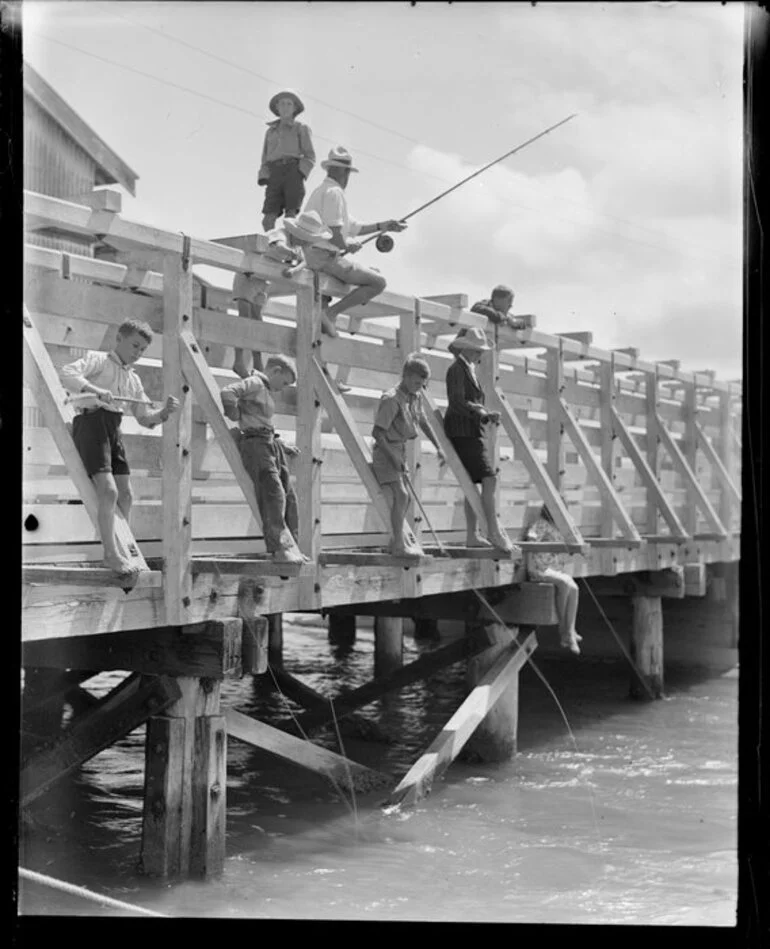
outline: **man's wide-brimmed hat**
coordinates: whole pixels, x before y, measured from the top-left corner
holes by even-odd
[[[331,230],[325,227],[317,211],[304,211],[295,218],[284,218],[283,227],[290,234],[317,247],[326,247],[337,250],[336,246],[328,242],[332,235]]]
[[[276,94],[270,99],[269,108],[273,114],[278,115],[277,102],[282,98],[289,98],[293,100],[295,108],[295,117],[305,110],[304,104],[297,94],[293,90],[287,89]]]
[[[448,346],[449,351],[457,351],[470,350],[480,352],[491,349],[486,336],[482,329],[475,327],[462,328],[455,338]]]
[[[348,151],[343,146],[336,146],[330,150],[329,154],[327,159],[321,162],[321,167],[327,169],[330,167],[340,167],[349,169],[352,172],[359,172],[352,164],[352,157]]]

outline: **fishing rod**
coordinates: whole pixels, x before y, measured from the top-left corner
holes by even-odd
[[[104,405],[108,404],[100,399],[97,393],[85,392],[77,394],[70,394],[65,399],[65,404],[71,404],[76,403],[79,405],[87,404],[88,405]],[[132,404],[141,404],[150,406],[154,404],[150,401],[125,397],[113,396],[112,402],[122,402]]]
[[[404,222],[408,220],[490,168],[548,134],[575,117],[579,113],[574,113],[507,152],[503,155],[489,163],[424,204],[398,220]],[[382,232],[376,235],[372,235],[361,242],[361,247],[373,240],[376,240],[376,247],[378,251],[385,253],[390,252],[394,246],[394,240],[389,234]]]

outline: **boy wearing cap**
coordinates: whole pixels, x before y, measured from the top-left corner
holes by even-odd
[[[316,271],[326,273],[357,288],[325,310],[332,325],[340,313],[357,305],[364,305],[386,289],[386,280],[373,268],[368,268],[351,261],[342,254],[355,254],[362,245],[351,238],[387,231],[400,232],[408,227],[405,223],[395,220],[362,225],[349,216],[345,192],[351,173],[357,173],[358,169],[353,167],[351,154],[343,147],[338,146],[330,150],[328,158],[320,163],[326,171],[327,177],[311,194],[307,200],[304,210],[317,212],[325,226],[332,230],[331,242],[341,253],[334,257],[311,250],[306,255],[308,267]]]
[[[303,563],[308,561],[296,545],[296,499],[288,479],[286,451],[275,432],[273,421],[275,406],[273,395],[296,382],[296,371],[292,362],[285,356],[274,354],[267,358],[264,372],[253,371],[243,380],[224,387],[220,394],[225,417],[239,423],[238,448],[245,467],[253,482],[263,528],[266,549],[275,561],[286,563]]]
[[[404,528],[409,499],[405,479],[407,473],[405,448],[407,441],[416,438],[420,428],[436,449],[440,464],[445,464],[444,456],[422,410],[420,394],[430,380],[430,368],[425,360],[412,353],[404,363],[401,383],[382,395],[376,412],[372,434],[375,441],[372,458],[372,468],[391,509],[392,540],[390,550],[397,557],[419,557],[422,553],[421,547],[410,544],[405,535]]]
[[[283,90],[271,98],[269,108],[279,119],[269,122],[264,141],[260,168],[258,174],[258,185],[266,187],[263,209],[263,227],[265,231],[271,230],[279,216],[294,217],[299,211],[305,196],[305,182],[316,161],[310,127],[295,120],[297,116],[304,111],[304,105],[296,93],[291,90]]]
[[[502,325],[517,330],[527,328],[524,320],[510,315],[509,311],[513,303],[514,293],[512,289],[504,285],[498,285],[492,291],[490,299],[479,301],[471,307],[471,311],[486,316],[493,325],[498,326]]]
[[[485,398],[475,370],[484,352],[490,349],[484,332],[476,327],[462,328],[448,347],[455,360],[447,371],[446,382],[448,405],[444,418],[445,431],[473,482],[481,484],[481,499],[488,526],[489,540],[480,535],[474,510],[466,499],[467,547],[495,547],[510,555],[514,548],[499,522],[496,509],[497,475],[490,461],[482,432],[483,424],[499,424],[499,413],[487,411],[484,404]]]

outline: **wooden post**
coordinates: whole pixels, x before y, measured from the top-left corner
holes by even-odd
[[[261,615],[247,617],[242,613],[243,624],[241,639],[241,675],[261,675],[267,672],[269,661],[269,624],[268,617]]]
[[[490,393],[496,390],[499,377],[498,360],[498,326],[494,325],[492,348],[483,354],[479,368],[479,380],[488,403]],[[499,477],[498,425],[486,424],[482,430],[487,450],[493,469]],[[498,507],[499,505],[499,488],[498,490]],[[493,525],[488,526],[493,530]],[[502,527],[502,520],[499,521]]]
[[[398,335],[399,348],[402,361],[406,360],[411,353],[419,353],[421,332],[420,328],[421,314],[421,304],[419,298],[414,298],[414,310],[412,314],[401,313]],[[423,436],[421,431],[416,438],[406,443],[406,461],[413,487],[419,498],[422,496],[421,440]],[[407,516],[408,523],[413,532],[418,543],[421,543],[421,533],[423,526],[427,530],[427,525],[422,525],[422,516],[413,499],[410,499]]]
[[[657,369],[655,373],[648,373],[646,377],[645,390],[646,451],[648,468],[656,480],[660,482],[659,469],[659,439],[656,422],[658,403],[658,381]],[[652,492],[647,490],[647,514],[646,533],[653,535],[658,533],[658,524],[659,520],[658,505],[655,504]]]
[[[296,444],[301,453],[297,460],[297,488],[299,523],[299,548],[316,563],[321,549],[321,466],[322,462],[320,402],[310,372],[312,360],[320,353],[321,342],[320,327],[320,303],[317,292],[317,277],[314,277],[314,288],[301,288],[297,293],[296,363],[298,372],[297,401]],[[314,577],[309,582],[314,585]]]
[[[331,644],[338,647],[352,647],[356,639],[356,619],[355,615],[350,615],[340,614],[332,612],[328,617],[328,639]]]
[[[209,876],[222,872],[224,860],[226,753],[225,725],[219,709],[221,681],[209,678],[180,677],[175,680],[181,691],[181,697],[168,708],[164,715],[151,719],[147,730],[144,814],[141,857],[141,868],[146,875],[161,877],[186,877],[191,874]]]
[[[472,757],[485,762],[493,762],[509,760],[516,754],[517,742],[519,691],[519,677],[516,675],[476,729],[467,744],[466,751]],[[476,625],[469,628],[469,636],[473,639],[482,634],[494,644],[468,662],[466,681],[470,691],[476,686],[514,640],[514,633],[507,627],[498,623],[490,623],[480,631]]]
[[[616,435],[614,429],[613,409],[615,405],[615,393],[614,355],[609,362],[602,362],[599,369],[600,381],[600,389],[601,453],[601,465],[614,488],[616,480],[614,461],[615,457]],[[600,536],[605,537],[614,537],[614,518],[612,509],[609,503],[602,496],[602,511]]]
[[[660,699],[663,695],[663,627],[661,597],[632,596],[633,621],[630,645],[630,654],[635,664],[655,697]],[[634,699],[649,697],[647,691],[640,686],[639,680],[635,677],[631,679],[630,694]]]
[[[697,466],[697,440],[696,429],[697,413],[696,390],[695,383],[685,385],[684,410],[684,417],[685,429],[683,441],[681,445],[682,454],[694,477],[698,479]],[[697,530],[698,514],[697,499],[689,483],[686,487],[687,506],[682,520],[688,535],[693,536]]]
[[[374,667],[375,677],[381,677],[402,666],[403,662],[403,619],[399,617],[377,616],[374,622],[375,650],[375,662]]]
[[[546,365],[547,369],[546,382],[547,420],[546,424],[547,440],[547,457],[546,468],[550,479],[557,491],[561,492],[565,468],[564,431],[561,409],[561,395],[564,387],[562,349],[560,339],[558,349],[554,348],[548,349],[546,353]]]
[[[268,625],[268,662],[270,666],[283,666],[283,613],[276,613],[267,615]]]
[[[731,401],[729,391],[719,393],[720,415],[720,426],[717,450],[728,476],[734,481],[732,458],[731,417]],[[727,530],[731,530],[732,524],[732,507],[729,489],[725,483],[721,481],[720,486],[721,492],[718,512],[720,520]],[[712,484],[716,479],[716,474],[712,472]]]
[[[175,394],[179,398],[180,407],[163,426],[162,443],[162,487],[163,491],[162,522],[166,619],[167,625],[182,625],[189,621],[192,590],[192,579],[190,567],[192,478],[192,402],[188,385],[183,383],[180,334],[192,326],[193,301],[192,280],[189,258],[174,254],[164,256],[163,285],[163,386],[165,395]]]

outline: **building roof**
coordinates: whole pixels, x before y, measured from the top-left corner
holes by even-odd
[[[90,127],[34,69],[25,62],[23,87],[25,95],[29,95],[45,112],[49,114],[94,161],[100,174],[99,184],[121,184],[131,195],[135,195],[135,187],[138,176]]]

